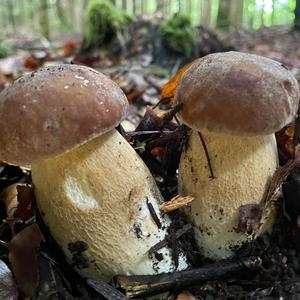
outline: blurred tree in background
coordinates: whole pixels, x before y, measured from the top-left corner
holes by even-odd
[[[184,14],[189,16],[193,25],[202,25],[211,29],[234,30],[242,28],[256,30],[263,26],[282,25],[286,25],[291,26],[294,22],[296,29],[300,27],[299,0],[106,0],[111,2],[117,10],[125,12],[131,16],[160,16],[166,19],[170,18],[174,13]],[[52,37],[72,34],[77,33],[83,33],[84,29],[83,27],[86,8],[92,0],[0,0],[0,25],[2,29],[2,36],[9,34],[30,34],[35,35],[39,34],[49,39]]]

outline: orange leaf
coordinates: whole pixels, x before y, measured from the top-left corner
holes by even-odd
[[[277,133],[276,136],[278,148],[289,158],[292,158],[294,154],[293,136],[294,136],[295,125],[294,123],[290,125]]]
[[[164,86],[161,93],[161,98],[164,100],[169,100],[172,104],[176,91],[176,90],[181,78],[184,73],[194,62],[194,61],[182,67]]]

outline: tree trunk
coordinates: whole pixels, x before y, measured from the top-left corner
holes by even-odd
[[[40,0],[40,5],[39,12],[40,22],[41,32],[44,37],[48,39],[50,39],[49,21],[48,10],[48,4],[47,0]]]
[[[162,0],[157,0],[156,3],[156,8],[155,12],[159,12],[163,11],[164,7],[164,1]]]
[[[230,13],[231,25],[232,25],[236,28],[234,29],[238,29],[242,28],[243,22],[243,5],[244,5],[243,1],[231,1],[230,5],[231,5],[230,9]]]
[[[127,9],[127,0],[122,0],[122,10],[126,11]]]
[[[219,28],[224,30],[228,30],[231,24],[230,19],[230,14],[231,0],[220,0],[219,3],[219,8],[217,18],[217,28]]]
[[[296,5],[294,13],[295,14],[294,25],[295,29],[298,31],[300,31],[300,0],[296,0]]]
[[[192,12],[192,0],[186,0],[186,10],[187,14],[191,14]]]
[[[136,5],[137,6],[136,0],[133,0],[132,4],[133,10],[133,14],[136,15],[137,9]]]
[[[7,0],[7,1],[8,15],[11,26],[13,30],[14,33],[16,30],[16,24],[14,14],[14,4],[12,0]]]
[[[65,8],[64,8],[61,0],[56,0],[56,7],[57,15],[59,19],[61,24],[64,28],[65,29],[70,29],[71,26],[67,17]]]
[[[205,27],[210,27],[211,21],[211,1],[209,0],[202,0],[201,3],[201,9],[200,20],[200,24],[204,26]]]

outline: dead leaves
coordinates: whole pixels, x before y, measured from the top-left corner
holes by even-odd
[[[42,241],[44,241],[44,237],[36,224],[33,224],[25,228],[12,238],[12,240],[6,243],[2,241],[2,245],[8,248],[9,252],[8,258],[12,266],[13,273],[19,288],[25,295],[29,296],[33,296],[36,288],[38,284],[37,257],[36,253],[37,249]]]
[[[9,186],[5,189],[3,191],[0,195],[0,200],[4,205],[6,209],[6,215],[8,219],[14,218],[23,220],[27,220],[35,215],[37,209],[35,200],[33,190],[31,186],[26,184],[17,183]]]
[[[36,206],[32,187],[25,184],[13,184],[8,187],[1,193],[0,198],[6,209],[6,220],[11,226],[13,236],[11,240],[7,242],[1,241],[1,245],[5,247],[9,250],[8,258],[10,262],[18,287],[26,296],[33,296],[38,283],[38,279],[37,256],[36,252],[44,238],[37,224],[32,224],[26,227],[16,234],[15,233],[15,225],[17,221],[27,221],[35,215],[36,211]]]

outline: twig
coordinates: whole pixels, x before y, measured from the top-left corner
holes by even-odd
[[[114,277],[114,285],[118,288],[125,292],[126,296],[130,299],[150,296],[173,290],[184,289],[190,286],[198,285],[206,281],[219,279],[244,270],[256,270],[260,269],[262,265],[262,261],[260,257],[251,257],[244,260],[234,261],[222,261],[205,267],[184,271],[155,275],[117,276]]]
[[[211,161],[208,151],[207,147],[201,133],[198,130],[198,134],[201,142],[204,149],[205,154],[207,159],[208,166],[211,174],[210,177],[211,179],[215,179],[215,178],[212,167],[211,162]]]
[[[128,300],[128,298],[123,294],[112,286],[102,281],[97,281],[92,279],[88,279],[87,282],[87,284],[100,294],[100,295],[104,297],[108,300]]]
[[[150,203],[148,197],[146,201],[147,206],[152,218],[156,224],[159,229],[162,227],[161,223],[158,217],[152,204]]]
[[[164,212],[170,212],[176,210],[180,208],[185,207],[191,204],[191,202],[196,198],[189,196],[184,196],[178,195],[174,197],[169,201],[165,202],[161,205],[160,206],[160,210]]]
[[[161,126],[159,127],[164,128],[165,125],[170,122],[177,113],[182,109],[183,105],[183,103],[179,103],[175,105],[172,110],[171,110],[163,116],[163,122]]]
[[[181,236],[193,228],[191,224],[187,224],[174,233],[169,235],[163,240],[159,242],[150,248],[148,252],[149,254],[150,255],[162,248],[168,245],[172,240],[180,238]]]

